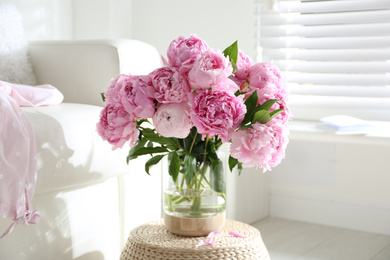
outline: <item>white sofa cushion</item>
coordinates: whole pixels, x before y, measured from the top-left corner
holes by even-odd
[[[160,67],[160,55],[154,47],[146,43],[140,41],[127,39],[119,40],[100,40],[56,41],[30,42],[29,47],[33,63],[34,71],[38,81],[41,84],[49,83],[56,87],[63,93],[65,102],[98,105],[103,105],[99,93],[104,92],[110,84],[110,80],[120,74],[147,75],[155,69]]]
[[[37,146],[37,156],[38,174],[35,194],[75,187],[98,182],[105,180],[110,177],[124,174],[129,172],[132,168],[126,164],[126,158],[129,149],[126,146],[120,149],[113,151],[110,145],[102,140],[97,134],[96,127],[102,107],[82,104],[64,103],[56,106],[36,107],[27,107],[21,108],[25,113],[31,122],[35,133]]]

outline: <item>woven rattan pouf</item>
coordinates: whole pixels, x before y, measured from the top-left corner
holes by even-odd
[[[244,259],[257,260],[270,259],[268,252],[257,229],[251,226],[237,221],[227,220],[225,225],[220,234],[213,239],[217,242],[214,246],[203,246],[197,247],[196,245],[205,239],[205,237],[188,237],[178,236],[170,233],[163,223],[163,219],[144,224],[136,228],[131,231],[127,242],[121,254],[121,260],[137,260],[160,259],[172,260],[197,259],[226,259],[233,260]],[[227,233],[230,231],[234,231],[246,237],[244,238],[236,237]]]

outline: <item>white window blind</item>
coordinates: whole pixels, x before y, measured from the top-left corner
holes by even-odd
[[[260,60],[272,60],[280,69],[287,82],[291,94],[319,96],[350,97],[368,98],[372,101],[390,102],[390,58],[390,0],[304,0],[300,1],[284,0],[258,0],[258,45],[260,52]]]

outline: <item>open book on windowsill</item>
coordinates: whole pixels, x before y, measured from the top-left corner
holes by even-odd
[[[368,134],[373,131],[375,131],[376,126],[374,122],[366,121],[368,120],[363,120],[358,118],[345,115],[334,115],[321,118],[319,124],[317,124],[317,127],[326,131],[332,132],[332,133],[340,135],[363,134]]]

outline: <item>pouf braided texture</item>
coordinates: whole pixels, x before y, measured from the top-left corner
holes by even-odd
[[[196,259],[219,259],[236,260],[240,259],[261,260],[270,259],[268,252],[262,240],[259,230],[247,224],[231,220],[227,220],[220,234],[213,238],[216,242],[214,246],[207,245],[197,247],[198,244],[206,239],[206,237],[188,237],[173,235],[164,225],[163,220],[159,220],[144,224],[136,228],[131,231],[127,242],[121,254],[121,260],[138,260],[159,259],[173,260]],[[244,238],[236,237],[227,233],[230,231],[234,231],[244,236]]]

